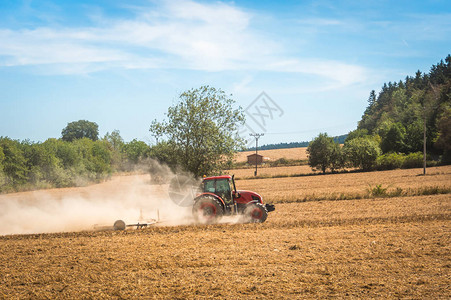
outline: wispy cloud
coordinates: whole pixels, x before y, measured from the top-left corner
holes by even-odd
[[[252,28],[252,20],[257,16],[234,5],[218,2],[206,4],[191,1],[180,0],[164,2],[155,6],[134,8],[135,15],[134,19],[117,19],[99,18],[95,27],[43,27],[22,30],[0,29],[0,66],[39,66],[48,65],[53,72],[69,73],[92,72],[111,67],[128,68],[170,68],[212,71],[243,70],[286,72],[294,72],[319,76],[339,85],[348,85],[365,79],[365,68],[341,62],[295,57],[286,54],[284,45],[268,37],[263,33]],[[323,19],[313,19],[304,21],[319,23],[323,25],[337,25],[340,21]]]

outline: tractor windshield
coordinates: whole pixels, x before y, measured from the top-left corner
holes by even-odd
[[[203,191],[213,193],[217,195],[223,199],[226,203],[230,203],[232,200],[232,189],[230,180],[226,178],[220,178],[222,179],[206,180],[203,183]]]
[[[227,179],[217,179],[216,182],[216,194],[223,198],[225,202],[230,203],[232,199],[232,193],[229,180]]]
[[[215,192],[215,181],[213,180],[206,180],[208,181],[204,181],[204,192],[216,193]]]
[[[230,192],[230,187],[228,179],[220,179],[216,180],[216,191],[220,193],[229,192]]]

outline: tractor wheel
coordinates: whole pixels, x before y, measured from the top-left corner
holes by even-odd
[[[213,197],[207,196],[199,198],[195,201],[193,208],[193,215],[197,222],[204,224],[213,224],[218,222],[222,218],[224,211],[222,204],[219,200]]]
[[[255,223],[262,223],[266,221],[268,214],[266,207],[260,203],[251,203],[245,208],[243,214],[244,222]]]
[[[113,226],[114,228],[114,230],[125,230],[126,226],[125,222],[122,220],[118,220],[116,221],[115,221]]]

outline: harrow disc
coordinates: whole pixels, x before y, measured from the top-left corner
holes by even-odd
[[[189,207],[193,205],[195,197],[199,188],[199,183],[195,179],[190,176],[184,175],[176,175],[170,182],[168,191],[171,199],[174,203],[180,206],[185,207]]]

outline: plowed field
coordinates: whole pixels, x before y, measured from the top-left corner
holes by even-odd
[[[140,230],[112,231],[96,231],[18,235],[7,235],[0,237],[0,298],[128,298],[183,299],[221,298],[228,299],[284,299],[345,297],[369,298],[450,299],[451,243],[451,194],[436,195],[333,201],[318,201],[294,203],[279,203],[264,224],[225,224],[204,226],[190,225],[152,227]],[[320,196],[336,191],[349,194],[366,188],[370,184],[380,184],[404,189],[451,184],[450,167],[441,167],[428,170],[431,174],[423,178],[419,169],[274,179],[242,180],[237,183],[239,188],[256,190],[269,200],[305,193],[316,193]],[[47,191],[55,194],[53,201],[64,199],[64,193],[89,195],[88,200],[94,200],[102,194],[117,194],[133,181],[141,181],[143,190],[137,189],[134,196],[156,188],[145,187],[146,180],[138,178],[117,179],[103,184],[82,188]],[[0,201],[36,202],[25,192],[0,199]]]

